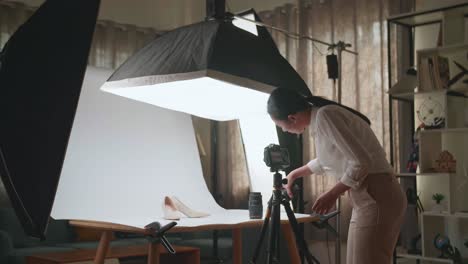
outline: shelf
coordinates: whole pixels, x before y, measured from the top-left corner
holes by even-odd
[[[431,129],[423,130],[420,132],[425,134],[428,133],[468,133],[468,128],[443,128],[441,129]]]
[[[436,212],[426,211],[421,214],[424,216],[435,216],[444,217],[461,218],[468,218],[468,213],[460,212],[455,213],[451,214],[445,211],[446,212]]]
[[[446,173],[430,172],[426,173],[422,172],[424,173],[399,173],[395,175],[398,177],[408,177],[425,176],[434,176],[445,177],[449,177],[451,173]]]
[[[419,56],[423,56],[426,54],[439,53],[449,53],[456,52],[460,50],[462,51],[466,51],[468,48],[468,44],[462,43],[464,44],[447,45],[440,47],[439,47],[424,49],[417,50]]]
[[[430,24],[439,23],[442,21],[445,11],[452,11],[456,9],[460,10],[465,16],[468,14],[468,3],[464,3],[460,4],[439,8],[437,9],[423,10],[415,12],[405,13],[398,15],[390,17],[388,20],[389,23],[393,23],[409,27],[421,26]]]
[[[448,259],[435,258],[431,257],[425,257],[420,255],[406,254],[397,254],[397,257],[411,259],[415,259],[429,261],[437,262],[442,263],[453,263],[453,261]]]
[[[410,101],[414,101],[414,92],[409,92],[407,93],[401,93],[391,94],[392,98],[393,99],[397,100]]]

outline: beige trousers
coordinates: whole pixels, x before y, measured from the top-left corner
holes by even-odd
[[[393,251],[397,241],[406,209],[407,203],[406,197],[394,175],[390,174],[369,174],[359,189],[348,191],[353,209],[348,235],[347,254],[347,260],[346,264],[390,264],[392,259]]]

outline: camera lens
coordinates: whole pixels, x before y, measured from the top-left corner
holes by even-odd
[[[251,192],[249,196],[249,203],[248,201],[249,209],[249,215],[250,219],[261,219],[263,216],[263,211],[262,196],[260,192]]]

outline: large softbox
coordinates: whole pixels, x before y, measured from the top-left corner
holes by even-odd
[[[102,88],[105,91],[147,103],[216,120],[228,120],[237,118],[242,114],[265,113],[268,94],[275,88],[292,89],[306,96],[311,94],[305,83],[289,63],[282,57],[269,33],[264,27],[256,26],[257,35],[240,28],[232,23],[232,18],[227,13],[225,18],[206,21],[179,28],[164,34],[148,44],[119,67]],[[257,15],[252,11],[256,20],[260,21]]]
[[[48,0],[34,13],[30,19],[15,32],[2,51],[0,59],[0,173],[11,202],[27,234],[43,238],[53,204],[69,137],[78,101],[98,12],[100,0]]]

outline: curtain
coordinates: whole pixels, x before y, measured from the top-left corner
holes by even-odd
[[[404,1],[380,0],[299,0],[299,7],[289,4],[259,14],[265,23],[315,38],[329,43],[343,41],[352,45],[349,49],[358,52],[358,56],[343,52],[342,63],[342,103],[363,113],[371,120],[373,130],[389,157],[390,153],[390,122],[394,122],[394,127],[398,129],[396,120],[389,120],[388,77],[387,44],[387,30],[386,19],[391,15],[411,10],[412,6]],[[301,75],[308,85],[314,95],[322,96],[337,101],[337,85],[327,77],[326,55],[330,53],[325,45],[314,43],[308,40],[298,40],[287,38],[283,33],[270,31],[281,53]],[[310,212],[311,206],[318,196],[332,187],[337,182],[330,177],[318,175],[304,178],[304,196],[306,212]],[[348,230],[351,208],[347,196],[342,196],[342,202],[341,225],[344,232]],[[315,156],[313,140],[307,131],[303,138],[304,150],[304,163],[311,159]],[[324,233],[310,229],[306,231],[310,238],[323,238]],[[391,43],[392,53],[400,52],[400,48],[397,43]],[[346,239],[347,234],[342,234],[342,238]],[[399,32],[391,32],[392,36]],[[397,73],[392,74],[396,79]],[[399,62],[395,61],[393,65]]]
[[[91,66],[102,67],[111,69],[115,69],[121,64],[130,56],[151,40],[163,33],[152,28],[143,28],[132,25],[124,24],[120,24],[112,21],[100,20],[97,23],[90,52],[88,63]],[[17,29],[23,23],[34,13],[35,9],[22,3],[6,1],[0,0],[0,50],[10,37]]]
[[[234,121],[218,122],[217,137],[217,155],[216,159],[217,163],[217,171],[215,176],[217,177],[217,186],[218,200],[220,205],[227,209],[248,209],[247,205],[250,188],[250,183],[248,175],[246,158],[243,144],[241,138],[241,132],[239,122],[238,120]]]

